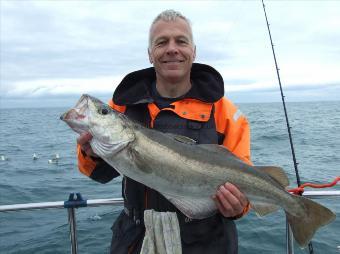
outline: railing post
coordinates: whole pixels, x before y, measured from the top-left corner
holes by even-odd
[[[288,222],[287,217],[286,218],[286,248],[287,252],[285,253],[290,254],[294,254],[294,241],[292,233],[291,228]]]
[[[77,238],[76,223],[75,212],[75,208],[68,208],[68,222],[70,227],[70,231],[71,249],[71,253],[73,254],[77,254],[78,245],[77,244]]]
[[[68,222],[70,226],[70,231],[71,249],[71,253],[73,254],[77,254],[78,245],[77,242],[77,233],[76,222],[75,209],[79,207],[86,207],[87,205],[87,200],[83,199],[80,193],[71,193],[68,200],[64,202],[64,207],[68,209]]]

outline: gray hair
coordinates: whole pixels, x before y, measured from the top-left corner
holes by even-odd
[[[190,20],[180,13],[180,12],[170,9],[162,12],[154,19],[150,27],[149,32],[149,50],[150,48],[152,43],[151,32],[152,28],[156,22],[157,22],[161,20],[168,22],[177,20],[176,19],[176,18],[180,18],[184,20],[188,24],[190,33],[190,37],[193,43],[193,37],[192,28]]]

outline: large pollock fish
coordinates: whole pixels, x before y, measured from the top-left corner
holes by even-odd
[[[60,117],[77,133],[90,132],[93,137],[90,143],[94,152],[122,174],[146,185],[158,191],[164,196],[189,218],[200,219],[208,217],[216,213],[217,209],[211,197],[222,183],[229,182],[235,185],[246,195],[257,214],[262,216],[275,211],[280,207],[285,211],[295,239],[301,247],[305,247],[311,239],[318,228],[327,224],[335,219],[335,214],[327,208],[309,199],[288,193],[285,189],[289,184],[287,176],[280,167],[250,166],[240,160],[225,148],[217,145],[209,145],[197,144],[189,138],[164,133],[143,127],[95,98],[88,95],[83,95],[75,106]]]

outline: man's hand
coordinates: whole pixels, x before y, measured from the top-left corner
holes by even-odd
[[[81,149],[86,153],[86,155],[94,157],[99,157],[93,151],[89,143],[92,138],[92,135],[88,132],[87,132],[80,134],[80,135],[77,139],[77,144],[80,145]]]
[[[230,183],[224,183],[226,184],[220,186],[213,198],[217,207],[221,214],[225,217],[233,217],[237,216],[241,214],[248,203],[248,201],[246,197],[237,187]]]

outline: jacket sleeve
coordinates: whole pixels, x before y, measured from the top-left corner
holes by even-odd
[[[222,145],[226,147],[230,151],[246,163],[250,165],[253,165],[251,161],[250,154],[250,129],[248,121],[246,117],[242,113],[231,101],[224,97],[215,103],[215,110],[214,114],[215,118],[217,132],[222,135]],[[250,210],[250,206],[249,201],[240,215],[228,219],[236,219],[240,218],[246,214]]]
[[[113,167],[112,167],[102,159],[89,156],[86,155],[81,149],[80,145],[77,145],[78,169],[79,167],[80,172],[94,180],[101,183],[106,183],[110,181],[114,178],[120,175],[119,174]],[[111,101],[110,99],[109,104],[113,109],[123,113],[125,112],[125,106],[119,106],[115,104],[112,100]]]
[[[248,121],[246,117],[242,113],[231,101],[224,97],[215,103],[215,110],[214,114],[215,118],[217,132],[222,136],[222,145],[226,147],[230,151],[242,160],[251,166],[252,164],[250,157],[250,129]]]

